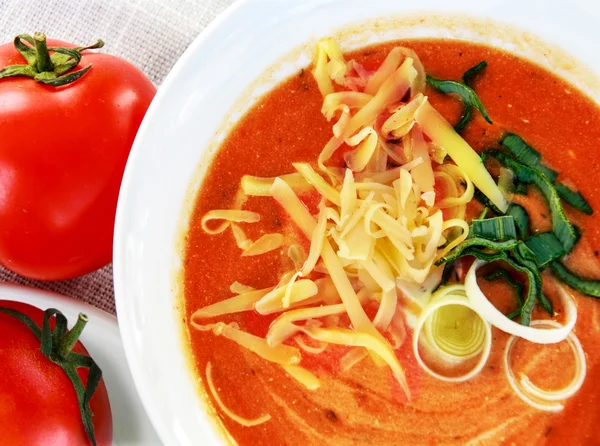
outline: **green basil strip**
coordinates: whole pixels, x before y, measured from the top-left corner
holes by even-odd
[[[540,153],[532,147],[527,144],[521,137],[515,134],[509,133],[505,135],[501,141],[502,146],[508,150],[519,162],[529,167],[538,171],[547,177],[552,182],[554,182],[558,176],[557,172],[542,165],[542,157]]]
[[[477,237],[466,240],[455,248],[446,256],[436,262],[436,267],[446,262],[452,262],[460,257],[467,255],[475,255],[464,253],[468,248],[483,248],[501,252],[515,249],[519,243],[517,240],[512,240],[500,242],[496,242],[478,237]],[[491,261],[483,258],[481,258],[482,260]]]
[[[512,251],[515,260],[521,265],[533,273],[535,280],[538,285],[538,289],[536,297],[542,307],[551,317],[554,313],[552,304],[542,292],[542,278],[536,262],[537,259],[535,254],[524,242],[520,241],[517,249]]]
[[[469,106],[477,108],[487,122],[491,124],[493,123],[483,105],[475,92],[468,86],[459,82],[451,80],[439,80],[427,75],[426,78],[427,83],[437,90],[445,94],[455,94],[459,96],[462,101],[467,107]]]
[[[494,241],[504,241],[517,238],[517,233],[515,223],[515,219],[511,216],[502,216],[485,219],[472,220],[469,232],[469,236],[480,237]]]
[[[550,209],[551,215],[553,232],[562,244],[566,254],[572,250],[579,237],[578,233],[574,226],[570,223],[566,216],[562,207],[559,195],[550,180],[544,175],[539,172],[520,163],[505,153],[498,151],[488,151],[481,154],[484,160],[490,156],[495,158],[514,172],[518,180],[530,184],[534,184],[541,192],[544,196]]]
[[[516,310],[508,314],[507,316],[510,320],[520,315],[521,309],[524,303],[522,297],[524,287],[522,283],[515,281],[505,269],[497,269],[482,277],[486,280],[491,281],[498,281],[503,280],[507,282],[510,287],[514,290],[518,305]]]
[[[513,203],[508,208],[505,215],[510,215],[514,220],[521,239],[529,238],[529,230],[530,220],[528,215],[525,209],[521,206]]]
[[[521,321],[519,322],[523,325],[528,326],[531,321],[531,314],[536,303],[539,299],[537,295],[541,295],[541,282],[537,282],[536,274],[530,269],[511,259],[506,259],[507,263],[516,270],[525,274],[528,279],[528,287],[526,297],[520,311]]]
[[[465,72],[462,79],[464,84],[470,86],[475,77],[483,70],[487,67],[487,61],[484,60],[471,68]]]
[[[502,146],[506,149],[521,163],[543,174],[554,184],[558,176],[557,172],[543,165],[542,155],[536,150],[525,142],[521,137],[515,134],[507,133],[501,141]],[[555,187],[559,195],[564,201],[580,211],[588,215],[592,215],[593,211],[590,205],[580,193],[572,190],[563,184],[556,184]],[[516,193],[521,193],[523,190],[522,182],[518,184]]]
[[[466,106],[463,114],[459,122],[454,126],[454,130],[458,133],[461,133],[464,129],[470,120],[472,116],[472,108],[474,108],[470,106]]]
[[[463,83],[470,87],[471,83],[474,79],[481,71],[487,67],[487,61],[482,61],[465,72],[463,76]],[[464,129],[472,117],[472,113],[473,107],[466,104],[463,115],[460,120],[455,126],[454,128],[457,133],[461,133]]]
[[[593,297],[600,298],[600,280],[596,280],[579,277],[570,271],[561,263],[556,260],[549,265],[551,270],[557,278],[570,287],[585,295]]]
[[[561,198],[567,203],[573,207],[587,215],[593,215],[593,210],[589,204],[585,199],[580,192],[576,192],[572,190],[568,187],[560,183],[555,185],[555,188]]]
[[[535,261],[539,269],[542,269],[552,262],[562,257],[565,253],[562,245],[560,242],[552,232],[545,232],[543,233],[538,233],[525,241],[525,245],[532,251],[535,256]]]
[[[514,194],[521,195],[527,195],[528,193],[527,184],[520,182],[518,182],[515,189]]]
[[[504,215],[504,213],[493,204],[478,188],[474,188],[474,198],[486,207],[492,210],[495,214],[500,215]]]

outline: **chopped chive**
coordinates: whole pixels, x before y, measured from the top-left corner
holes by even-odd
[[[480,237],[494,241],[504,241],[517,238],[517,233],[515,225],[515,219],[511,216],[502,216],[486,219],[472,220],[469,233],[472,237]]]
[[[556,190],[560,196],[564,201],[578,210],[588,215],[593,215],[593,210],[589,204],[585,199],[580,192],[576,192],[572,190],[564,184],[559,183],[554,186]]]
[[[557,278],[570,287],[583,294],[593,297],[600,298],[600,280],[595,280],[581,277],[568,270],[563,264],[558,261],[554,261],[550,265],[551,270]]]
[[[459,82],[451,80],[439,80],[427,75],[426,78],[427,83],[437,90],[445,94],[455,94],[459,96],[462,101],[467,107],[469,106],[477,108],[487,122],[491,124],[493,123],[483,105],[475,92],[468,86]]]
[[[541,164],[542,158],[540,153],[532,147],[527,144],[521,137],[515,134],[510,133],[505,135],[501,141],[502,146],[508,150],[519,162],[529,167],[538,171],[547,177],[553,183],[559,174],[555,171]]]
[[[506,214],[512,216],[514,220],[520,236],[523,240],[529,236],[529,222],[530,222],[528,214],[522,206],[513,203],[507,208]]]
[[[562,257],[565,253],[562,245],[560,242],[552,232],[545,232],[543,233],[539,233],[526,240],[525,244],[535,256],[535,261],[539,269],[542,269],[550,263]]]
[[[547,177],[536,170],[526,166],[505,153],[498,151],[488,151],[481,154],[484,160],[488,157],[494,157],[503,164],[511,169],[519,181],[530,184],[534,184],[543,194],[549,206],[551,214],[553,232],[563,245],[565,253],[569,253],[578,240],[579,235],[574,226],[570,223],[565,214],[561,204],[560,198],[553,184]]]

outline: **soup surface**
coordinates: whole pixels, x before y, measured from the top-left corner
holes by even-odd
[[[466,444],[600,444],[600,313],[597,300],[574,293],[579,316],[574,331],[587,354],[587,376],[583,387],[567,401],[564,410],[555,413],[538,410],[524,403],[511,389],[502,370],[502,355],[509,335],[493,327],[493,350],[481,374],[463,383],[441,382],[423,372],[416,362],[408,341],[397,354],[406,371],[413,398],[408,401],[386,367],[379,367],[365,359],[346,372],[339,369],[339,359],[345,352],[342,347],[331,347],[325,355],[303,355],[302,365],[316,373],[322,382],[318,390],[308,391],[280,368],[226,338],[189,328],[190,317],[197,309],[232,296],[229,286],[236,281],[258,288],[273,286],[292,265],[283,248],[256,257],[242,257],[230,231],[215,236],[203,232],[200,219],[210,210],[231,208],[243,175],[274,176],[292,172],[291,162],[305,161],[314,165],[320,152],[331,137],[331,124],[321,115],[322,96],[308,67],[278,86],[255,105],[235,127],[220,148],[198,194],[187,237],[184,267],[184,304],[190,346],[198,376],[204,380],[207,362],[211,362],[213,382],[224,404],[239,415],[250,419],[269,413],[271,420],[253,427],[244,427],[226,416],[215,406],[216,417],[237,443],[244,445],[273,444]],[[465,42],[442,40],[411,40],[368,47],[346,55],[372,70],[380,64],[392,48],[399,44],[415,50],[429,75],[441,79],[460,79],[465,71],[484,59],[488,64],[485,72],[472,85],[494,122],[491,126],[477,113],[462,134],[477,151],[496,145],[504,131],[517,133],[540,151],[546,163],[560,172],[560,179],[574,183],[594,209],[600,209],[600,193],[597,177],[600,112],[593,102],[571,86],[540,67],[493,48]],[[563,345],[536,345],[523,342],[516,347],[515,358],[535,383],[557,388],[569,381],[575,371],[571,352]],[[597,213],[589,217],[566,206],[567,215],[579,228],[583,236],[568,259],[569,268],[580,274],[597,278],[599,269],[600,227]],[[265,233],[281,232],[290,240],[301,240],[280,207],[268,197],[251,197],[243,208],[261,213],[261,221],[243,227],[253,240]],[[244,330],[263,337],[276,315],[261,316],[253,311],[220,317],[220,321],[237,323]],[[444,95],[427,86],[429,100],[451,124],[459,121],[463,105],[453,97]],[[531,194],[520,202],[529,212],[534,229],[547,229],[551,223],[544,203]],[[481,283],[482,287],[499,308],[509,292],[502,284]],[[554,300],[550,281],[547,294]]]

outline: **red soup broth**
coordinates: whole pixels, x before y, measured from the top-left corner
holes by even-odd
[[[314,162],[331,136],[331,125],[321,114],[322,97],[308,67],[267,93],[236,125],[218,151],[196,199],[186,239],[184,270],[184,303],[189,344],[197,375],[204,379],[205,366],[211,361],[214,383],[224,404],[240,416],[253,419],[268,412],[272,420],[254,427],[243,427],[214,407],[221,423],[240,445],[279,444],[379,444],[505,444],[600,444],[597,428],[600,423],[600,321],[599,302],[575,293],[579,315],[575,331],[587,354],[588,372],[584,387],[566,403],[565,409],[558,413],[541,412],[523,403],[509,386],[501,362],[508,335],[495,329],[492,354],[481,374],[465,383],[443,383],[420,371],[408,342],[398,352],[414,394],[408,403],[385,367],[380,369],[366,359],[345,373],[339,371],[338,360],[347,351],[343,347],[331,348],[328,353],[303,360],[303,365],[317,373],[323,385],[316,391],[308,391],[277,366],[262,359],[225,338],[193,329],[188,322],[196,309],[232,296],[229,287],[235,280],[258,288],[273,286],[291,265],[284,248],[256,257],[241,257],[230,230],[216,236],[204,233],[199,221],[208,210],[230,208],[243,175],[272,176],[293,172],[291,162]],[[600,111],[594,102],[566,82],[534,64],[494,48],[462,41],[442,40],[412,40],[371,46],[346,55],[369,67],[377,67],[396,44],[414,48],[424,65],[427,73],[437,78],[459,80],[466,70],[482,60],[489,62],[484,74],[477,77],[473,85],[494,123],[489,126],[478,113],[463,133],[465,138],[477,151],[496,145],[504,130],[518,133],[541,152],[547,164],[560,171],[560,179],[573,181],[595,209],[600,209],[599,183],[595,175],[599,161]],[[569,259],[570,267],[581,274],[598,275],[599,220],[596,214],[589,217],[567,209],[568,214],[584,235]],[[568,349],[520,348],[519,362],[536,356],[542,364],[531,377],[541,383],[567,381],[574,368]],[[283,232],[296,241],[302,238],[291,229],[284,212],[271,198],[250,198],[244,208],[261,213],[261,222],[244,227],[252,240],[264,233]],[[245,330],[263,337],[275,316],[265,317],[249,312],[218,318],[226,323],[236,322]],[[455,99],[427,88],[431,103],[451,122],[458,122],[463,106]],[[531,214],[533,227],[543,229],[549,226],[548,210],[535,196],[522,203]],[[508,290],[480,281],[493,300],[502,301]],[[311,206],[311,197],[302,197]]]

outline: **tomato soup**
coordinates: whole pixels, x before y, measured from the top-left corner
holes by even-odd
[[[503,371],[503,355],[510,335],[494,327],[491,352],[480,373],[468,381],[453,383],[438,380],[421,370],[411,348],[411,328],[407,328],[406,339],[395,353],[404,370],[412,396],[408,399],[387,368],[366,358],[345,371],[338,360],[348,352],[348,347],[331,344],[321,356],[303,351],[301,365],[319,377],[320,387],[311,391],[289,377],[285,370],[225,337],[194,329],[189,323],[195,310],[231,297],[230,285],[236,281],[258,289],[275,286],[294,265],[286,253],[291,240],[308,252],[311,243],[292,224],[282,207],[269,197],[248,197],[242,209],[260,213],[260,222],[241,224],[250,240],[269,233],[282,233],[286,241],[282,247],[258,256],[243,257],[230,230],[213,236],[202,230],[202,217],[211,210],[232,208],[243,175],[272,177],[293,172],[292,162],[305,162],[313,165],[332,136],[332,124],[322,115],[323,96],[308,66],[270,91],[238,122],[216,154],[197,196],[186,239],[184,262],[184,305],[189,346],[198,375],[204,382],[207,363],[212,364],[212,382],[224,406],[248,420],[269,413],[269,421],[247,428],[229,417],[215,404],[216,419],[240,445],[275,444],[599,444],[597,427],[600,422],[600,314],[596,299],[572,291],[578,316],[574,330],[587,356],[587,374],[582,387],[557,411],[540,410],[525,403],[512,390]],[[488,61],[485,71],[470,83],[493,121],[491,125],[477,112],[461,134],[477,153],[495,146],[506,131],[516,133],[541,152],[545,164],[559,171],[559,180],[575,185],[595,210],[600,206],[599,182],[595,178],[600,137],[600,111],[594,102],[560,78],[534,64],[494,48],[466,42],[447,40],[411,40],[374,45],[345,55],[367,71],[376,70],[394,47],[401,45],[415,51],[429,76],[460,81],[464,72],[481,61]],[[526,345],[520,341],[512,358],[539,386],[561,387],[576,372],[572,355],[564,345]],[[564,205],[565,211],[582,236],[566,262],[572,271],[590,278],[599,278],[600,223],[596,214],[589,216]],[[261,315],[252,310],[215,318],[263,338],[277,314]],[[539,193],[535,192],[513,198],[528,211],[533,232],[552,227],[551,216]],[[440,92],[428,85],[424,94],[448,122],[455,124],[461,117],[464,105],[454,97]],[[506,286],[480,280],[481,287],[499,309],[510,291]],[[561,308],[544,271],[544,290],[559,313]],[[320,202],[309,194],[301,198],[314,215]],[[330,161],[343,166],[344,159],[338,152]],[[469,205],[470,213],[480,212],[482,205]],[[372,318],[375,310],[364,304],[364,312]],[[533,314],[542,313],[538,305]]]

